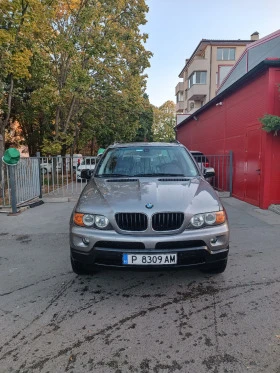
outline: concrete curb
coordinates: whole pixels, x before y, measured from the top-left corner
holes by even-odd
[[[42,199],[44,203],[59,203],[72,202],[76,202],[78,199],[78,197],[44,197]]]
[[[67,202],[69,201],[69,197],[45,197],[47,198],[42,198],[43,202],[46,203],[60,203]]]

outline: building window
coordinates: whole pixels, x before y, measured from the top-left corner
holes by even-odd
[[[225,66],[219,66],[218,68],[217,81],[217,85],[219,86],[228,74],[230,70],[231,70],[233,65],[225,65],[227,66],[223,65]]]
[[[195,84],[206,84],[206,71],[197,71],[193,73],[192,73],[189,78],[188,83],[188,87],[190,88]]]
[[[185,101],[183,99],[183,92],[181,91],[179,91],[176,96],[176,100],[177,104],[179,102]]]
[[[235,59],[235,48],[217,48],[217,60],[220,61],[234,61]]]

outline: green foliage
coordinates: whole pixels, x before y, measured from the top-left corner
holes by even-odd
[[[169,142],[175,140],[175,133],[174,129],[176,122],[176,107],[175,103],[171,101],[168,101],[158,108],[154,107],[153,137],[155,141],[165,142]]]
[[[67,149],[72,142],[72,136],[70,136],[64,133],[59,133],[56,139],[54,140],[47,139],[43,139],[43,144],[41,148],[42,154],[45,155],[55,155],[62,154],[64,149],[66,148]]]
[[[44,139],[43,142],[43,144],[41,148],[42,154],[43,156],[50,155],[57,155],[61,154],[61,144],[58,142],[53,142],[52,140]]]
[[[143,98],[143,107],[139,115],[139,125],[136,136],[133,140],[136,141],[142,142],[142,141],[146,142],[147,141],[153,141],[152,124],[153,126],[153,107],[149,102],[148,95],[144,93]]]
[[[145,50],[146,34],[140,32],[140,26],[146,23],[145,17],[148,10],[145,0],[86,1],[72,0],[55,0],[48,2],[37,0],[2,0],[0,16],[0,54],[0,108],[3,122],[8,126],[11,121],[18,120],[31,154],[41,149],[44,153],[62,154],[68,150],[83,146],[92,140],[104,146],[114,141],[129,141],[135,138],[139,126],[149,132],[148,118],[144,118],[149,103],[142,100],[147,78],[144,72],[149,65],[150,52]]]
[[[266,131],[267,132],[274,132],[274,136],[276,136],[277,135],[279,130],[280,130],[280,117],[278,116],[267,114],[266,114],[261,118],[259,120],[262,124],[262,129]]]

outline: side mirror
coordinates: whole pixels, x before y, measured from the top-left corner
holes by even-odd
[[[81,173],[81,179],[87,179],[87,180],[91,179],[92,176],[94,172],[94,170],[86,169],[84,170],[82,170]]]
[[[215,176],[215,172],[214,168],[210,167],[206,168],[205,168],[203,173],[205,178],[215,177],[213,176]]]

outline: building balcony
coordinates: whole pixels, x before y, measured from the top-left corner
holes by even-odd
[[[184,101],[180,101],[176,103],[176,113],[182,113],[184,109]]]
[[[194,59],[192,63],[190,65],[188,69],[188,76],[190,76],[193,72],[198,71],[207,71],[207,73],[210,69],[209,60],[204,58],[203,59],[199,58],[200,59]]]
[[[184,90],[184,84],[183,82],[179,82],[176,86],[175,90],[175,94],[176,96],[179,92],[183,92]]]
[[[209,88],[208,85],[204,84],[193,84],[193,86],[192,87],[188,89],[188,95],[187,99],[189,100],[196,101],[203,101],[207,95],[208,93]]]

